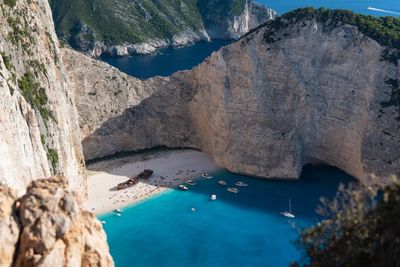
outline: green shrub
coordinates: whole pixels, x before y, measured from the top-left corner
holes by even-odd
[[[4,52],[0,52],[1,57],[2,56],[4,64],[7,70],[10,71],[14,68],[13,67],[10,56],[9,56]]]
[[[52,166],[53,172],[55,172],[57,168],[59,161],[59,157],[57,151],[58,150],[52,149],[48,149],[48,153],[47,154],[48,158],[50,161]]]
[[[10,7],[12,7],[12,8],[16,6],[16,0],[4,0],[4,3]]]
[[[44,121],[51,119],[55,120],[53,113],[47,108],[48,98],[45,89],[38,84],[35,80],[35,76],[31,72],[27,72],[18,81],[18,85],[22,95],[25,99],[31,106],[33,108],[39,112]]]
[[[348,188],[341,187],[336,198],[331,202],[325,200],[319,210],[319,213],[327,218],[317,225],[302,231],[298,246],[306,253],[303,262],[291,266],[307,266],[311,267],[336,266],[358,267],[363,266],[399,266],[400,248],[399,242],[400,232],[400,182],[396,177],[391,184],[385,187],[359,185]]]

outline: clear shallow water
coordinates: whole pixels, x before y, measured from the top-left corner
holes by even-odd
[[[292,228],[289,220],[279,215],[281,211],[288,209],[288,198],[292,199],[292,209],[297,218],[292,220],[298,229],[314,224],[318,219],[315,209],[321,196],[331,197],[335,194],[338,184],[351,182],[352,178],[335,168],[306,166],[299,181],[269,181],[236,175],[223,171],[216,172],[211,180],[199,179],[196,186],[191,186],[189,191],[173,190],[131,207],[124,210],[121,218],[111,213],[99,217],[107,222],[104,226],[112,254],[117,266],[174,267],[186,266],[199,267],[249,266],[253,267],[262,266],[288,266],[289,262],[300,258],[300,253],[292,243],[297,237],[296,230]],[[240,180],[250,184],[237,194],[228,193],[225,188],[216,183],[221,179],[227,181],[230,186]],[[217,194],[217,201],[211,201],[209,197],[213,193]],[[197,208],[196,212],[191,211],[192,207]]]
[[[227,45],[232,41],[226,40],[215,40],[210,42],[199,42],[189,46],[178,48],[168,48],[160,50],[158,53],[150,55],[140,55],[125,57],[114,58],[106,57],[102,57],[102,60],[124,72],[130,75],[141,79],[145,79],[156,76],[168,76],[177,71],[190,69],[202,62],[206,57],[210,56],[212,52],[218,50],[223,46]]]

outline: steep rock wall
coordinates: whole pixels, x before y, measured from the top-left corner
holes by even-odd
[[[87,93],[88,89],[78,91],[76,95],[81,128],[90,129],[82,140],[86,160],[108,155],[121,151],[137,150],[162,145],[173,147],[191,147],[200,149],[211,155],[218,164],[235,172],[264,177],[297,178],[303,165],[309,163],[323,163],[336,166],[362,180],[373,174],[383,177],[400,173],[400,141],[399,108],[394,105],[384,105],[390,101],[394,84],[389,82],[400,78],[399,66],[380,57],[385,48],[363,34],[354,26],[339,24],[332,28],[313,19],[302,20],[276,32],[272,42],[268,27],[260,28],[237,42],[214,53],[194,70],[179,72],[169,77],[141,81],[119,74],[110,66],[71,52],[70,57],[64,58],[69,69],[75,71],[70,79],[80,82],[84,78],[89,85],[96,83],[109,72],[127,78],[134,87],[111,84],[103,80],[102,85],[94,88],[96,95]],[[153,93],[149,96],[142,95],[133,101],[122,101],[133,91],[153,87]],[[76,70],[76,61],[85,66],[97,65],[96,75],[88,76],[89,67]],[[90,102],[100,103],[98,112],[93,112],[84,104]],[[116,90],[122,90],[121,96],[116,96]]]
[[[16,1],[1,1],[0,6],[0,111],[0,184],[6,184],[22,193],[30,182],[40,177],[46,177],[52,174],[63,174],[69,176],[71,188],[76,191],[84,194],[86,190],[85,170],[80,138],[75,101],[70,92],[70,88],[64,68],[62,64],[49,6],[46,0],[20,0]]]

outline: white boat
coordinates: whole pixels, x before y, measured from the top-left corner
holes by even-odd
[[[212,179],[214,177],[206,173],[202,173],[204,174],[200,175],[204,178],[208,179]]]
[[[191,180],[187,180],[185,183],[192,186],[196,185],[196,183]]]
[[[239,189],[235,188],[227,188],[227,192],[228,191],[232,193],[238,193],[239,191]]]
[[[120,217],[121,215],[122,214],[118,213],[115,215]]]
[[[219,183],[218,184],[225,186],[228,184],[224,181],[222,180],[221,180],[217,182]]]
[[[281,215],[286,217],[289,218],[295,218],[295,215],[292,213],[291,208],[291,199],[289,199],[289,211],[284,211],[280,213]]]
[[[181,190],[188,190],[188,189],[184,184],[183,186],[182,184],[177,187]]]
[[[196,212],[196,209],[192,207],[191,210],[192,212]]]
[[[214,194],[211,195],[211,200],[216,200],[217,198],[218,197]]]
[[[241,181],[238,182],[234,185],[242,187],[246,187],[249,185]]]
[[[106,224],[106,221],[101,221],[102,224]]]
[[[122,213],[123,211],[124,210],[117,208],[119,209],[115,209],[114,212],[118,213]]]

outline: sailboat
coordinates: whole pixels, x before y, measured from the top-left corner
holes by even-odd
[[[284,211],[280,213],[282,215],[288,218],[295,218],[295,215],[292,213],[291,208],[291,199],[289,199],[289,211]]]

